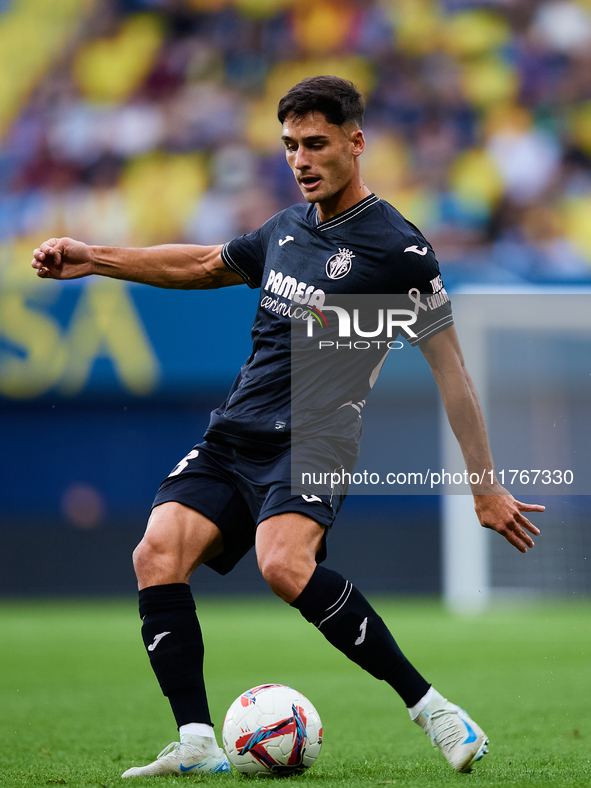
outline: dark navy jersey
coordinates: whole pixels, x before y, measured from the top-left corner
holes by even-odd
[[[359,437],[359,413],[388,350],[378,342],[366,352],[356,354],[354,363],[343,365],[337,349],[322,356],[322,363],[314,368],[304,385],[292,385],[292,323],[306,324],[310,320],[326,323],[331,304],[352,294],[389,296],[411,326],[400,328],[400,334],[414,346],[452,324],[451,306],[441,280],[439,267],[432,248],[417,228],[390,205],[372,194],[346,211],[321,223],[315,205],[297,204],[275,215],[256,231],[235,239],[224,246],[221,257],[227,266],[242,276],[251,288],[260,288],[260,299],[252,331],[253,348],[223,404],[212,412],[206,438],[235,442],[285,444],[291,439],[293,397],[306,404],[304,417],[298,406],[298,418],[308,422],[310,433],[329,424]],[[331,370],[345,370],[337,377]]]

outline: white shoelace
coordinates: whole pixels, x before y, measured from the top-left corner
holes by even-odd
[[[453,748],[462,739],[464,732],[458,720],[458,711],[442,709],[432,713],[430,720],[432,729],[429,734],[434,746],[439,746],[443,748]]]
[[[158,760],[173,752],[181,746],[181,742],[172,742],[166,747],[161,751],[157,757],[157,761]]]
[[[203,751],[196,746],[188,742],[173,742],[163,749],[157,757],[157,761],[164,757],[175,752],[182,747],[185,747],[204,758],[204,759],[211,756],[215,756],[215,753]]]

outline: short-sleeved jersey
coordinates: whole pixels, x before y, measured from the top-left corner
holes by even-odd
[[[452,324],[451,306],[441,280],[439,266],[431,246],[418,229],[389,204],[372,194],[351,208],[327,221],[320,222],[315,205],[297,204],[275,215],[256,231],[233,240],[223,247],[222,258],[227,266],[241,275],[251,288],[260,288],[260,297],[252,331],[252,352],[241,369],[224,403],[212,412],[206,438],[237,443],[287,444],[290,439],[292,410],[291,363],[291,327],[293,320],[309,318],[310,311],[319,312],[330,298],[343,294],[393,294],[405,299],[404,306],[416,316],[410,335],[400,334],[412,344],[417,344]],[[330,389],[330,394],[309,403],[311,410],[317,409],[320,420],[347,405],[351,418],[358,421],[361,407],[387,352],[382,347],[361,356],[358,370],[349,375],[343,390]],[[328,387],[316,386],[310,381],[310,391],[325,391]],[[313,412],[308,420],[314,424]]]

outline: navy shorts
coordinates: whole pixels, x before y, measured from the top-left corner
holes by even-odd
[[[338,486],[328,494],[293,494],[291,480],[291,450],[270,448],[261,450],[208,441],[196,445],[177,465],[160,485],[152,507],[171,501],[178,502],[199,512],[216,524],[222,534],[225,552],[206,564],[221,574],[227,574],[254,545],[257,524],[275,515],[296,512],[309,517],[327,529],[331,526],[345,498],[346,490]],[[330,472],[337,467],[338,461],[328,449],[324,467]],[[327,556],[324,539],[322,548],[317,558],[320,563]]]

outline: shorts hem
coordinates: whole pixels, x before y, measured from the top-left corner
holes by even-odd
[[[196,506],[191,502],[184,500],[180,496],[168,496],[162,500],[158,500],[158,495],[154,500],[151,507],[151,512],[160,505],[170,502],[175,502],[185,506],[200,514],[210,521],[219,528],[219,525],[217,524],[213,515]]]
[[[331,513],[331,515],[322,519],[315,516],[313,512],[306,512],[292,505],[287,504],[286,506],[279,505],[264,511],[262,516],[260,516],[256,523],[256,528],[262,522],[271,517],[290,513],[294,513],[302,515],[314,521],[323,528],[331,528],[336,516]]]

